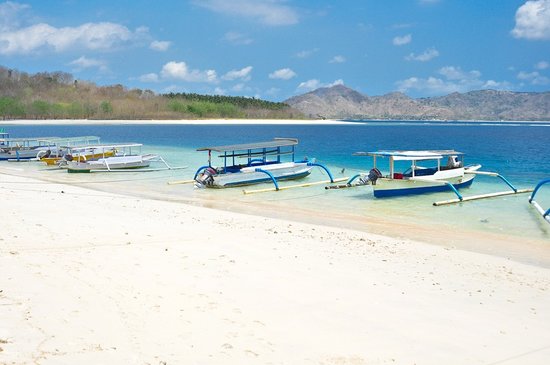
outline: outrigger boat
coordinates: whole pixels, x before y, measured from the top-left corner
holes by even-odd
[[[60,138],[58,137],[30,137],[28,138],[0,138],[0,160],[4,160],[17,161],[35,159],[37,158],[37,154],[41,151],[45,151],[54,147],[50,141]],[[3,137],[7,135],[7,133],[2,133]]]
[[[72,147],[83,146],[90,146],[89,152],[83,155],[86,160],[91,160],[103,157],[103,151],[94,148],[93,145],[100,145],[100,137],[94,136],[80,136],[76,137],[61,138],[50,140],[41,141],[51,146],[52,147],[45,150],[43,149],[38,152],[36,158],[50,166],[53,166],[66,163],[62,159],[66,154],[70,154],[70,150]],[[106,151],[105,156],[114,156],[114,151]]]
[[[373,167],[367,175],[361,174],[352,177],[346,184],[350,185],[355,179],[359,179],[359,185],[368,184],[372,185],[374,196],[378,198],[437,192],[452,190],[456,193],[458,189],[470,186],[475,178],[475,173],[482,165],[464,166],[464,154],[453,150],[432,150],[430,151],[394,151],[358,152],[353,155],[369,156],[373,157]],[[382,158],[389,158],[389,174],[382,174],[378,168],[377,162]],[[397,165],[406,165],[406,170],[399,172]]]
[[[98,171],[110,172],[113,171],[144,168],[149,167],[151,162],[156,161],[160,161],[166,164],[167,168],[171,169],[160,156],[153,154],[141,154],[142,143],[125,143],[123,144],[98,145],[94,146],[88,145],[85,146],[71,147],[69,154],[65,156],[66,163],[66,167],[69,173],[86,173]],[[100,158],[93,160],[89,160],[85,157],[89,152],[92,147],[96,151],[100,151]]]
[[[306,159],[299,161],[295,161],[295,147],[298,143],[298,139],[290,138],[276,138],[271,141],[252,143],[198,148],[197,151],[208,151],[208,164],[199,168],[196,172],[193,179],[196,187],[221,188],[248,185],[272,181],[278,191],[278,181],[304,178],[310,174],[313,167],[318,166],[327,169],[313,160]],[[216,167],[212,165],[212,152],[219,153],[218,157],[223,159],[223,165]],[[282,156],[289,156],[289,161],[284,162]]]
[[[545,210],[538,202],[534,200],[536,195],[540,189],[543,185],[550,184],[550,178],[546,179],[539,182],[533,191],[529,199],[529,203],[535,207],[535,208],[545,220],[549,223],[550,223],[550,208],[549,208]]]

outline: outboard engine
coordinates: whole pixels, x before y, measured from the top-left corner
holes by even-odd
[[[369,172],[367,177],[368,183],[369,181],[372,185],[376,185],[376,181],[383,176],[381,172],[376,168],[372,168]]]
[[[205,171],[196,177],[195,182],[195,186],[201,188],[205,188],[206,186],[210,186],[212,185],[214,181],[214,177],[217,173],[218,172],[214,169],[210,167],[209,167],[204,170]]]

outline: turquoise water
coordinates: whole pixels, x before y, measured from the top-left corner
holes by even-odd
[[[550,225],[543,220],[527,202],[528,194],[475,201],[450,206],[434,207],[432,202],[455,198],[452,193],[442,193],[386,199],[375,199],[369,187],[326,191],[322,185],[262,194],[243,195],[242,188],[218,190],[193,189],[192,184],[167,185],[169,181],[192,179],[196,169],[206,163],[207,153],[194,151],[199,147],[270,140],[274,137],[295,137],[301,141],[297,149],[297,158],[310,157],[328,166],[336,177],[348,177],[360,171],[369,171],[372,162],[366,157],[351,156],[353,152],[383,149],[454,149],[466,153],[466,164],[482,164],[482,170],[499,172],[519,188],[533,188],[538,181],[550,177],[550,123],[531,124],[383,122],[358,122],[351,125],[77,125],[70,126],[52,125],[6,125],[5,129],[14,137],[47,135],[64,136],[99,135],[103,142],[139,142],[144,144],[143,152],[160,154],[173,166],[188,166],[187,169],[160,172],[75,175],[47,169],[38,163],[2,164],[20,172],[32,173],[43,179],[79,184],[97,189],[115,191],[224,209],[313,222],[322,222],[396,236],[433,241],[444,239],[450,244],[474,245],[471,235],[478,235],[483,240],[515,242],[537,245],[550,244]],[[466,196],[508,190],[507,186],[497,178],[478,176],[471,188],[461,191]],[[540,191],[537,200],[546,208],[550,207],[550,185]],[[322,170],[316,168],[314,173],[306,179],[282,185],[328,179]],[[265,184],[247,188],[252,189],[270,187]]]

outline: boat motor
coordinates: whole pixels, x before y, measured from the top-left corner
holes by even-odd
[[[202,188],[212,185],[214,181],[214,177],[217,173],[218,172],[214,169],[210,167],[209,167],[205,169],[203,173],[198,176],[197,175],[195,187],[196,186]]]
[[[367,177],[368,183],[369,181],[372,185],[376,185],[376,183],[377,179],[382,177],[383,176],[381,172],[376,168],[372,168],[369,172]]]

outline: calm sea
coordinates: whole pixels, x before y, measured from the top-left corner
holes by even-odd
[[[237,211],[316,222],[321,221],[396,236],[427,240],[447,240],[449,244],[464,242],[477,236],[497,242],[502,238],[508,241],[526,242],[535,245],[550,245],[550,225],[540,218],[527,202],[528,194],[475,201],[452,206],[434,207],[432,202],[454,198],[453,193],[443,193],[387,199],[374,199],[369,187],[326,191],[322,185],[270,193],[243,195],[242,188],[205,190],[194,189],[191,185],[167,185],[169,181],[191,179],[195,170],[207,161],[207,153],[194,151],[200,147],[269,140],[275,137],[298,137],[297,157],[313,157],[330,168],[335,177],[351,176],[360,171],[369,171],[372,162],[368,157],[352,156],[352,152],[385,149],[453,149],[466,153],[466,164],[480,163],[483,171],[499,172],[519,188],[532,188],[538,181],[550,177],[550,123],[508,123],[358,122],[353,124],[333,125],[87,125],[62,126],[58,125],[4,125],[12,137],[93,135],[102,137],[102,142],[139,142],[144,144],[143,153],[159,153],[173,166],[188,166],[187,169],[146,173],[76,174],[47,170],[37,163],[17,164],[17,170],[31,171],[44,179],[68,182],[100,189]],[[461,191],[466,196],[510,189],[502,181],[493,177],[477,176],[471,188]],[[537,200],[546,208],[550,208],[550,186],[542,190]],[[314,181],[328,178],[318,169],[306,181]]]

